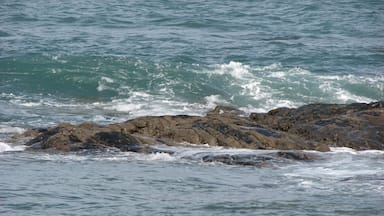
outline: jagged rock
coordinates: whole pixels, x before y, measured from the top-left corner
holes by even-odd
[[[384,102],[383,101],[379,102],[375,102],[368,104],[363,103],[343,104],[311,104],[300,107],[296,109],[290,108],[279,108],[272,110],[267,113],[252,113],[250,116],[251,119],[259,123],[267,126],[273,129],[284,131],[289,131],[290,128],[295,125],[326,119],[333,118],[339,116],[357,112],[367,110],[383,110],[384,106]]]
[[[86,123],[81,125],[61,124],[55,127],[42,130],[36,130],[41,133],[26,143],[30,150],[62,151],[97,150],[101,150],[109,148],[116,148],[122,151],[128,151],[144,153],[149,153],[158,152],[160,151],[146,145],[142,145],[135,137],[120,131],[114,131],[107,127],[100,126],[93,123]]]
[[[178,145],[182,143],[205,144],[235,148],[266,149],[295,150],[309,150],[328,151],[330,146],[339,146],[350,147],[358,150],[369,149],[384,149],[384,102],[375,102],[377,103],[340,105],[330,104],[312,104],[295,109],[283,108],[276,109],[264,114],[254,113],[247,117],[240,111],[234,108],[220,106],[211,111],[205,116],[189,116],[185,115],[169,116],[150,116],[137,118],[121,123],[102,126],[92,123],[86,123],[78,125],[62,124],[51,128],[30,130],[24,133],[24,136],[31,136],[35,137],[25,144],[32,150],[73,151],[88,149],[95,149],[116,148],[122,151],[130,151],[147,153],[160,152],[153,145],[163,144],[170,145]],[[300,158],[300,155],[289,153],[281,153],[280,157]],[[231,159],[225,156],[224,160]],[[306,159],[303,155],[302,159]]]
[[[172,145],[185,142],[196,144],[207,144],[211,146],[222,146],[236,148],[265,149],[285,149],[283,150],[293,149],[297,150],[304,149],[315,149],[321,151],[325,151],[329,150],[327,146],[320,143],[308,142],[298,136],[289,134],[284,132],[276,132],[270,129],[264,127],[251,121],[246,117],[242,117],[235,115],[224,115],[220,112],[210,112],[206,117],[190,116],[171,116],[149,117],[144,117],[131,120],[123,124],[117,124],[116,126],[130,134],[134,135],[140,139],[139,136],[150,137],[154,137],[159,143]],[[149,143],[142,139],[140,140],[144,143],[153,144],[153,140]]]
[[[370,104],[358,103],[346,105],[328,104],[314,104],[303,106],[297,109],[281,108],[273,110],[265,114],[252,113],[249,118],[256,122],[276,130],[297,135],[309,141],[325,143],[329,146],[348,147],[358,150],[375,149],[384,149],[384,102],[375,102]]]

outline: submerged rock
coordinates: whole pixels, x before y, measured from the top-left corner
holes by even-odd
[[[321,158],[321,157],[317,155],[312,153],[308,153],[301,151],[279,151],[279,152],[263,154],[220,154],[218,155],[212,154],[204,156],[200,159],[204,162],[217,162],[229,165],[236,165],[262,167],[273,167],[275,163],[285,163],[289,160],[294,161],[308,161],[306,162],[317,160]]]
[[[97,149],[116,148],[122,151],[129,151],[147,153],[159,152],[153,145],[163,144],[170,145],[179,145],[183,143],[204,144],[236,148],[263,149],[296,150],[307,150],[328,151],[330,146],[350,147],[358,150],[369,149],[384,149],[384,102],[375,102],[377,103],[340,105],[330,104],[311,104],[296,109],[284,108],[275,109],[267,113],[253,113],[248,117],[240,111],[234,108],[218,106],[204,117],[183,115],[171,116],[150,116],[137,118],[121,123],[102,126],[92,123],[86,123],[78,125],[66,124],[60,124],[55,127],[27,131],[22,136],[34,136],[26,144],[30,150],[41,151],[77,151],[87,149]],[[278,156],[287,158],[307,160],[306,156],[283,152]],[[233,156],[220,158],[205,158],[206,161],[212,160],[233,161]],[[250,161],[243,159],[236,162],[246,164]]]
[[[232,155],[228,154],[224,154],[222,155],[208,155],[203,157],[202,160],[204,162],[217,162],[229,165],[230,165],[253,166],[262,168],[263,167],[273,167],[272,162],[273,158],[268,156],[255,155],[251,154],[236,154]]]

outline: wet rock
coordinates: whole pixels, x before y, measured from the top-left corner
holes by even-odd
[[[225,164],[230,165],[250,166],[261,167],[259,168],[266,167],[272,167],[276,164],[280,164],[284,163],[284,164],[290,161],[305,161],[307,162],[321,159],[321,157],[317,154],[300,151],[278,151],[280,152],[261,154],[219,154],[217,155],[213,154],[205,155],[200,159],[204,162],[216,162]]]
[[[75,151],[87,149],[97,149],[116,148],[122,151],[130,151],[148,153],[158,152],[153,145],[179,145],[183,143],[204,144],[236,148],[293,150],[307,150],[328,151],[330,146],[350,147],[358,150],[369,149],[384,149],[384,102],[375,102],[377,103],[340,105],[332,104],[311,104],[296,109],[284,108],[275,109],[267,113],[253,113],[248,117],[242,112],[234,108],[221,106],[217,107],[205,116],[189,116],[185,115],[167,116],[150,116],[137,118],[121,123],[102,126],[92,123],[86,123],[78,125],[66,124],[60,124],[55,127],[31,130],[14,139],[20,139],[24,136],[33,136],[26,144],[31,150],[56,151]],[[306,156],[289,153],[280,153],[279,157],[289,157],[304,160]]]
[[[285,149],[283,150],[293,149],[297,150],[304,149],[314,149],[322,151],[329,150],[327,146],[320,143],[308,142],[298,136],[283,132],[279,132],[262,126],[253,122],[247,117],[241,117],[232,113],[237,113],[231,109],[230,113],[225,114],[220,112],[223,108],[220,108],[220,110],[211,112],[205,117],[191,116],[172,116],[144,117],[131,120],[121,124],[115,125],[128,133],[137,136],[143,143],[152,144],[161,144],[176,145],[180,143],[207,144],[211,146],[220,146],[236,148],[263,149]],[[161,140],[161,143],[147,143],[144,139],[140,139],[140,136],[155,138],[156,141]]]
[[[128,151],[146,153],[158,152],[158,150],[142,144],[134,137],[120,131],[113,131],[108,128],[91,123],[88,123],[79,125],[65,124],[61,124],[55,127],[43,130],[39,130],[39,135],[30,140],[26,144],[31,150],[57,151],[62,152],[88,150],[104,150],[110,148],[116,148],[122,151]]]
[[[276,109],[264,114],[254,113],[250,115],[250,119],[258,123],[275,130],[282,131],[299,136],[308,141],[323,143],[329,146],[340,147],[349,147],[358,150],[377,149],[384,150],[384,102],[375,102],[370,104],[358,103],[346,105],[330,104],[313,104],[304,106],[296,109],[282,108]]]
[[[273,158],[268,156],[249,154],[236,154],[232,155],[228,154],[223,154],[221,155],[207,155],[203,157],[202,156],[202,161],[205,162],[216,162],[225,164],[230,165],[250,166],[261,167],[271,167],[273,166],[271,160],[272,162]]]
[[[342,104],[311,104],[300,107],[296,109],[290,108],[279,108],[272,110],[267,113],[252,113],[250,116],[251,119],[259,123],[267,126],[273,129],[276,129],[282,131],[288,131],[292,126],[320,120],[325,119],[333,118],[339,116],[366,110],[380,109],[383,110],[384,102],[375,102],[368,104],[364,103]]]
[[[307,161],[312,161],[320,159],[319,155],[308,153],[300,151],[281,151],[274,154],[274,155],[278,157],[292,160]]]

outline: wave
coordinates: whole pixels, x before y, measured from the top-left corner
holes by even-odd
[[[25,146],[21,145],[14,145],[2,142],[0,142],[0,153],[4,152],[13,151],[21,151],[25,150]]]
[[[331,152],[303,151],[262,150],[242,149],[236,149],[203,145],[197,145],[185,143],[185,146],[156,146],[157,149],[164,151],[150,154],[146,154],[131,152],[122,152],[112,149],[108,151],[87,151],[72,153],[55,154],[43,153],[39,153],[28,156],[45,161],[73,162],[80,161],[101,161],[142,162],[155,163],[159,162],[164,163],[181,163],[220,166],[224,165],[243,166],[252,166],[262,168],[272,168],[297,167],[295,173],[287,173],[286,176],[306,176],[310,178],[317,178],[324,176],[342,178],[358,175],[375,175],[383,169],[376,167],[369,167],[372,163],[380,164],[383,158],[384,151],[357,151],[346,148],[332,148]],[[22,151],[26,148],[23,146],[14,146],[6,143],[0,142],[0,152],[15,151]],[[366,169],[358,169],[367,166]]]
[[[1,125],[0,123],[0,134],[14,134],[21,133],[25,131],[25,129],[20,127],[14,127],[6,125]]]
[[[384,155],[384,151],[380,150],[366,150],[358,151],[351,148],[345,147],[330,147],[330,153],[333,154],[341,154],[339,153],[345,154],[343,153],[354,155]]]
[[[234,61],[222,64],[205,65],[186,63],[158,63],[120,56],[96,57],[74,56],[59,56],[27,56],[11,58],[2,58],[0,63],[6,66],[1,76],[5,83],[13,82],[13,85],[4,85],[0,94],[1,118],[21,119],[31,125],[37,126],[65,121],[77,123],[84,121],[96,121],[102,123],[116,122],[147,115],[175,115],[179,114],[202,115],[217,105],[227,105],[239,108],[247,113],[254,112],[265,112],[278,107],[297,107],[305,104],[321,102],[333,103],[368,102],[384,99],[384,76],[376,74],[330,74],[314,72],[304,68],[287,66],[277,63],[261,66],[250,65]]]

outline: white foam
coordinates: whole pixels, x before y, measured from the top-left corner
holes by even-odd
[[[238,79],[245,79],[252,76],[250,72],[251,68],[249,65],[245,65],[239,62],[231,61],[227,64],[224,64],[216,65],[216,69],[212,71],[210,73],[223,75],[224,74],[228,74]]]
[[[15,127],[4,125],[0,125],[0,133],[9,134],[23,133],[26,130],[24,129],[19,127]]]
[[[372,101],[373,99],[367,97],[355,95],[350,92],[349,92],[341,87],[340,84],[332,81],[330,81],[326,78],[319,86],[319,90],[320,88],[322,92],[334,97],[334,101],[335,100],[339,103],[348,103],[352,101],[359,102],[363,102],[368,103]],[[339,76],[338,79],[340,78]]]
[[[25,148],[25,146],[18,145],[16,146],[2,142],[0,142],[0,154],[1,152],[12,151],[23,151]]]
[[[65,154],[42,154],[38,156],[39,158],[39,159],[47,161],[83,161],[92,159],[92,157],[87,155],[66,154]]]
[[[114,80],[108,77],[102,76],[100,79],[99,83],[98,81],[98,85],[97,89],[99,92],[111,89],[113,89],[107,85],[109,84],[112,83],[114,83]]]
[[[112,104],[116,104],[115,105],[110,107],[106,107],[106,109],[112,109],[121,112],[133,112],[141,109],[144,108],[144,104],[135,104],[125,103],[122,101],[118,100],[114,100],[113,102],[112,100]]]
[[[253,68],[253,70],[258,71],[275,71],[280,69],[283,68],[281,64],[282,63],[274,63],[270,65],[257,67]]]
[[[384,155],[384,150],[362,150],[364,151],[359,151],[359,154],[363,154],[376,155]]]
[[[226,105],[231,104],[219,95],[210,95],[205,97],[205,103],[194,103],[178,100],[168,97],[164,95],[152,95],[148,93],[144,92],[131,92],[128,98],[124,99],[115,99],[110,102],[102,103],[93,103],[93,106],[103,108],[101,109],[126,113],[129,114],[128,118],[133,118],[143,116],[173,115],[185,114],[192,115],[203,115],[209,110],[213,108],[218,105]]]
[[[139,98],[117,99],[112,101],[108,103],[99,104],[100,107],[105,110],[111,110],[115,111],[122,112],[129,114],[128,118],[133,118],[143,116],[175,115],[183,114],[194,115],[203,115],[207,109],[207,105],[195,103],[191,103],[180,101],[175,101],[171,99],[159,97],[153,97],[153,99],[144,98],[140,99]]]
[[[85,156],[73,155],[57,156],[51,157],[53,156],[47,156],[47,159],[52,160],[63,160],[79,161],[86,160],[107,161],[174,161],[179,159],[167,153],[161,153],[161,152],[149,154],[144,154],[132,152],[115,152],[111,155],[99,155],[97,156],[93,155]]]
[[[333,153],[347,153],[356,154],[357,151],[351,148],[345,147],[330,147],[330,152]]]
[[[52,60],[56,61],[60,63],[67,63],[67,60],[63,60],[65,59],[60,55],[54,55],[50,56]]]
[[[218,105],[227,105],[230,103],[225,100],[219,95],[209,95],[211,96],[207,96],[205,97],[206,103],[206,108],[211,109],[217,106]]]
[[[263,66],[253,66],[231,60],[229,63],[212,65],[207,67],[196,66],[194,73],[204,74],[204,78],[214,77],[203,84],[212,86],[205,86],[194,92],[193,84],[182,79],[168,77],[163,66],[158,64],[159,73],[151,73],[147,90],[137,89],[124,83],[124,79],[128,79],[124,73],[121,77],[106,75],[99,77],[97,91],[111,90],[115,91],[120,95],[107,102],[103,101],[96,102],[64,100],[42,95],[25,96],[12,94],[0,93],[0,97],[10,103],[6,111],[18,113],[24,112],[23,115],[35,115],[33,110],[37,110],[36,118],[45,110],[57,110],[51,107],[58,107],[62,116],[68,117],[69,121],[93,120],[102,122],[109,121],[120,121],[141,116],[154,115],[176,115],[180,114],[197,115],[203,115],[208,111],[218,105],[234,105],[247,113],[256,112],[266,112],[277,107],[287,107],[294,108],[305,104],[317,102],[337,103],[366,102],[375,101],[368,95],[359,95],[358,86],[368,84],[366,93],[374,90],[375,94],[384,97],[384,76],[334,75],[321,75],[299,67],[286,67],[279,63]],[[207,95],[202,90],[206,88],[215,90]],[[57,121],[55,116],[50,114],[52,121]],[[182,92],[176,92],[180,87],[184,88]],[[189,100],[191,93],[193,100]],[[87,116],[88,120],[80,116]],[[142,64],[138,60],[137,64]]]
[[[209,75],[221,75],[225,76],[230,75],[233,79],[230,80],[231,84],[228,86],[223,86],[223,90],[233,95],[229,98],[233,101],[235,97],[243,98],[255,105],[251,106],[241,107],[239,108],[243,110],[256,111],[261,111],[265,112],[275,108],[283,106],[288,107],[297,107],[305,103],[300,101],[304,98],[298,94],[298,90],[305,93],[305,86],[308,81],[313,82],[314,78],[310,71],[298,67],[290,68],[285,68],[279,63],[272,64],[267,66],[257,67],[253,67],[237,62],[232,61],[227,64],[215,65],[214,69],[210,71],[205,71]],[[238,92],[234,92],[237,88]],[[293,100],[297,97],[297,101]]]
[[[382,150],[364,150],[360,151],[352,149],[353,148],[343,147],[330,147],[330,153],[346,153],[354,155],[358,155],[371,154],[377,154],[379,155],[384,154],[384,151]]]
[[[11,146],[8,145],[8,144],[1,142],[0,143],[0,152],[9,151],[13,150],[12,149]]]
[[[173,161],[177,159],[177,158],[174,157],[167,153],[155,153],[147,155],[146,159],[150,161]]]
[[[287,73],[290,75],[311,75],[313,74],[309,71],[299,67],[296,67],[289,69]]]
[[[108,89],[108,87],[102,83],[100,81],[97,88],[97,90],[100,92]]]
[[[16,96],[12,93],[0,93],[0,97],[5,98],[13,98]]]
[[[335,95],[338,100],[343,103],[347,103],[351,101],[355,101],[368,103],[372,101],[372,99],[370,98],[355,95],[343,89],[340,88],[336,89],[338,88],[334,89]]]
[[[114,80],[113,79],[108,77],[103,76],[102,75],[101,80],[106,82],[109,83],[114,83]]]
[[[44,104],[40,101],[41,102],[23,102],[19,103],[19,105],[27,107],[35,107],[43,105]]]
[[[27,96],[17,96],[15,95],[9,100],[12,104],[25,107],[44,107],[42,106],[49,107],[81,107],[88,106],[88,104],[85,104],[77,103],[73,101],[62,101],[60,102],[52,98],[42,97],[41,95]]]

